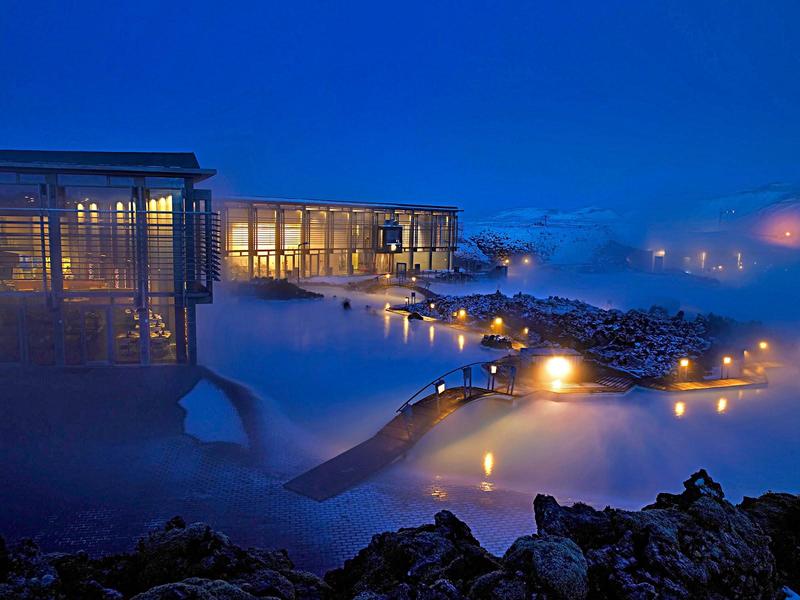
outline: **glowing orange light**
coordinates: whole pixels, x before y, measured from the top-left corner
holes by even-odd
[[[463,318],[465,317],[467,313],[465,309],[464,308],[460,308],[458,312],[458,316],[459,318]]]
[[[571,369],[570,362],[565,358],[558,355],[547,360],[545,364],[545,368],[549,376],[556,380],[561,380],[570,373]]]
[[[503,322],[503,319],[499,316],[494,319],[494,325],[500,326]]]
[[[689,359],[685,358],[680,360],[680,366],[683,367],[688,367],[689,363]]]
[[[485,476],[489,477],[492,473],[494,465],[494,458],[492,452],[486,452],[483,459],[483,465]]]
[[[768,342],[764,341],[760,341],[759,343],[759,347],[761,350],[765,350],[768,349]]]
[[[724,356],[723,359],[723,364],[726,365],[730,365],[732,362],[732,357],[728,356]]]
[[[727,408],[727,399],[723,397],[720,397],[717,403],[717,412],[721,414],[725,412]]]
[[[674,412],[677,417],[681,417],[684,416],[686,408],[685,403],[680,401],[675,403],[674,408]]]

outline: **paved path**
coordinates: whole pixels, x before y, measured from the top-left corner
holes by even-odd
[[[465,388],[461,386],[445,390],[441,395],[434,393],[409,406],[390,421],[374,436],[341,454],[287,482],[285,488],[318,501],[327,500],[357,485],[401,457],[426,433],[438,423],[459,408],[476,399],[489,396],[506,396],[501,393],[478,387]]]

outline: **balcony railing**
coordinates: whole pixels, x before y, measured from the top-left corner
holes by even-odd
[[[210,212],[135,211],[79,211],[63,209],[17,208],[0,207],[0,293],[19,292],[51,292],[60,287],[66,294],[107,290],[145,290],[149,293],[167,295],[184,293],[191,295],[206,294],[220,275],[219,251],[220,231],[218,214]]]

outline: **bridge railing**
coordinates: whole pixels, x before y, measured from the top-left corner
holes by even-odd
[[[486,367],[488,379],[486,388],[502,395],[513,395],[516,376],[516,367],[512,365],[505,365],[499,362],[478,361],[455,368],[440,375],[432,381],[423,386],[399,407],[396,412],[400,413],[412,406],[414,402],[422,393],[432,388],[438,396],[445,390],[439,387],[445,383],[445,378],[458,372],[462,372],[465,400],[469,397],[472,387],[472,370],[474,366]],[[502,373],[507,374],[508,378],[505,392],[495,389],[496,377]]]

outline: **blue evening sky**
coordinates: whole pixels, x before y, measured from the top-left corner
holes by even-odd
[[[196,151],[203,165],[219,169],[214,190],[225,193],[456,203],[476,213],[517,206],[576,207],[599,204],[621,208],[650,203],[688,204],[695,199],[771,182],[800,180],[800,2],[570,2],[256,2],[39,2],[3,0],[0,15],[0,147],[13,148]]]

